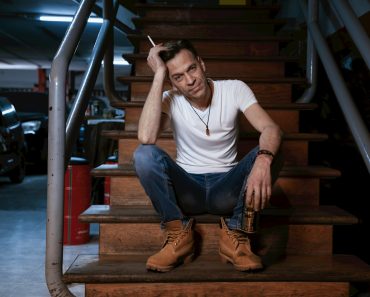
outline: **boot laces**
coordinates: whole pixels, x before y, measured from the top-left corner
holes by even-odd
[[[182,232],[185,230],[180,230],[176,231],[172,230],[167,232],[167,235],[164,243],[163,246],[167,244],[171,244],[174,243],[176,245],[184,236],[185,232]]]
[[[244,233],[233,230],[228,230],[227,233],[231,238],[234,244],[238,245],[249,244],[249,240],[247,236]]]

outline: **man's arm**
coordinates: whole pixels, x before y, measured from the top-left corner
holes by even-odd
[[[164,81],[166,76],[167,69],[166,66],[162,60],[158,55],[160,51],[166,50],[166,48],[160,45],[157,45],[150,50],[147,60],[148,65],[150,66],[154,73],[154,78],[139,120],[138,131],[138,139],[143,144],[155,144],[158,136],[161,130],[169,126],[169,118],[166,114],[162,113],[162,97]]]
[[[246,202],[248,206],[252,206],[257,211],[264,208],[269,200],[270,199],[272,187],[271,182],[271,174],[270,167],[273,157],[265,154],[262,154],[257,156],[256,160],[247,181],[246,190]],[[259,144],[260,150],[266,150],[275,155],[278,151],[280,146],[282,136],[282,132],[279,127],[262,108],[259,104],[253,104],[244,111],[244,115],[256,130],[260,133]]]

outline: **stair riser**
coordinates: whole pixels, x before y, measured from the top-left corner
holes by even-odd
[[[192,43],[200,56],[205,55],[224,55],[229,57],[232,56],[278,56],[279,52],[279,41],[211,41],[193,40]],[[153,45],[147,40],[141,40],[138,47],[140,53],[147,53]],[[156,39],[155,42],[158,43],[164,43],[170,39]]]
[[[279,177],[273,187],[272,197],[270,201],[272,205],[277,206],[319,205],[319,178],[303,178],[283,177]],[[151,203],[140,183],[138,178],[135,176],[127,176],[123,177],[111,177],[111,195],[110,197],[111,205],[150,205]]]
[[[274,35],[275,29],[274,30],[275,25],[267,23],[257,24],[227,24],[222,23],[202,24],[170,23],[163,23],[159,24],[155,23],[145,23],[138,26],[144,34],[155,35],[160,32],[162,36],[175,37],[173,38],[179,39],[190,36],[194,38],[217,38],[221,36],[225,36],[239,38],[260,35],[266,36],[270,35]]]
[[[285,133],[289,133],[298,132],[299,128],[299,110],[283,110],[271,109],[269,110],[265,109],[270,116],[279,126]],[[129,107],[125,108],[125,117],[125,124],[128,125],[133,125],[131,124],[137,125],[142,111],[142,107]],[[251,132],[255,132],[255,130],[249,123],[242,113],[239,118],[239,127],[240,131]],[[212,129],[210,126],[210,130]]]
[[[216,282],[186,283],[183,282],[179,283],[134,283],[112,284],[86,284],[86,297],[142,297],[163,297],[167,296],[176,297],[192,296],[197,297],[225,297],[229,296],[238,297],[264,297],[268,296],[279,297],[342,297],[349,296],[349,283],[329,282],[257,282]]]
[[[240,19],[254,19],[258,20],[263,19],[267,19],[271,16],[270,10],[254,9],[250,9],[248,10],[236,8],[234,9],[212,9],[200,8],[194,9],[190,8],[182,8],[162,9],[158,8],[154,9],[147,9],[143,12],[142,16],[152,19],[156,19],[160,20],[164,19],[177,20],[182,20],[186,21],[191,19],[224,20],[233,19],[231,20]]]
[[[242,76],[254,78],[272,78],[270,77],[280,78],[284,77],[285,62],[276,61],[256,61],[234,60],[204,60],[206,67],[206,72],[209,77],[218,76],[229,77]],[[147,64],[146,59],[139,58],[135,60],[135,76],[149,76],[154,74]]]
[[[268,257],[277,256],[288,254],[293,255],[330,255],[332,252],[332,226],[328,225],[280,225],[272,220],[265,222],[261,220],[260,232],[257,238],[254,242],[254,249],[259,255]],[[158,223],[150,223],[100,224],[100,233],[99,250],[100,254],[105,254],[114,255],[118,254],[153,253],[159,250],[163,242],[163,235]],[[196,224],[195,228],[196,234],[197,250],[197,254],[217,254],[219,247],[219,224]]]
[[[284,157],[285,165],[307,165],[307,159],[308,145],[307,141],[284,141],[282,145],[282,150]],[[119,139],[119,163],[130,163],[133,158],[133,154],[135,150],[139,145],[139,141],[135,138],[131,139]],[[174,159],[176,158],[176,145],[174,140],[170,139],[160,139],[155,143],[163,149]],[[255,147],[258,143],[257,139],[255,140],[240,140],[238,146],[238,152],[240,157],[242,157],[248,153],[251,149]]]
[[[264,103],[290,103],[292,94],[291,93],[291,84],[287,83],[283,83],[279,84],[275,83],[247,83],[254,93],[259,102]],[[145,101],[148,94],[151,86],[151,82],[134,82],[130,84],[131,95],[130,100],[133,101],[138,101],[142,102]],[[164,89],[167,90],[171,89],[170,83],[166,83]]]

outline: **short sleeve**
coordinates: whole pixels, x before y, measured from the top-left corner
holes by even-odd
[[[234,84],[234,94],[237,106],[238,109],[243,112],[254,103],[257,103],[257,100],[253,92],[244,82],[235,79]]]

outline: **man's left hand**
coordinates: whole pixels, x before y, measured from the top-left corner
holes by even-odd
[[[269,156],[262,155],[257,157],[253,167],[248,178],[246,186],[246,202],[248,207],[253,207],[255,211],[259,211],[265,208],[271,196],[271,174],[270,167],[272,158]]]

